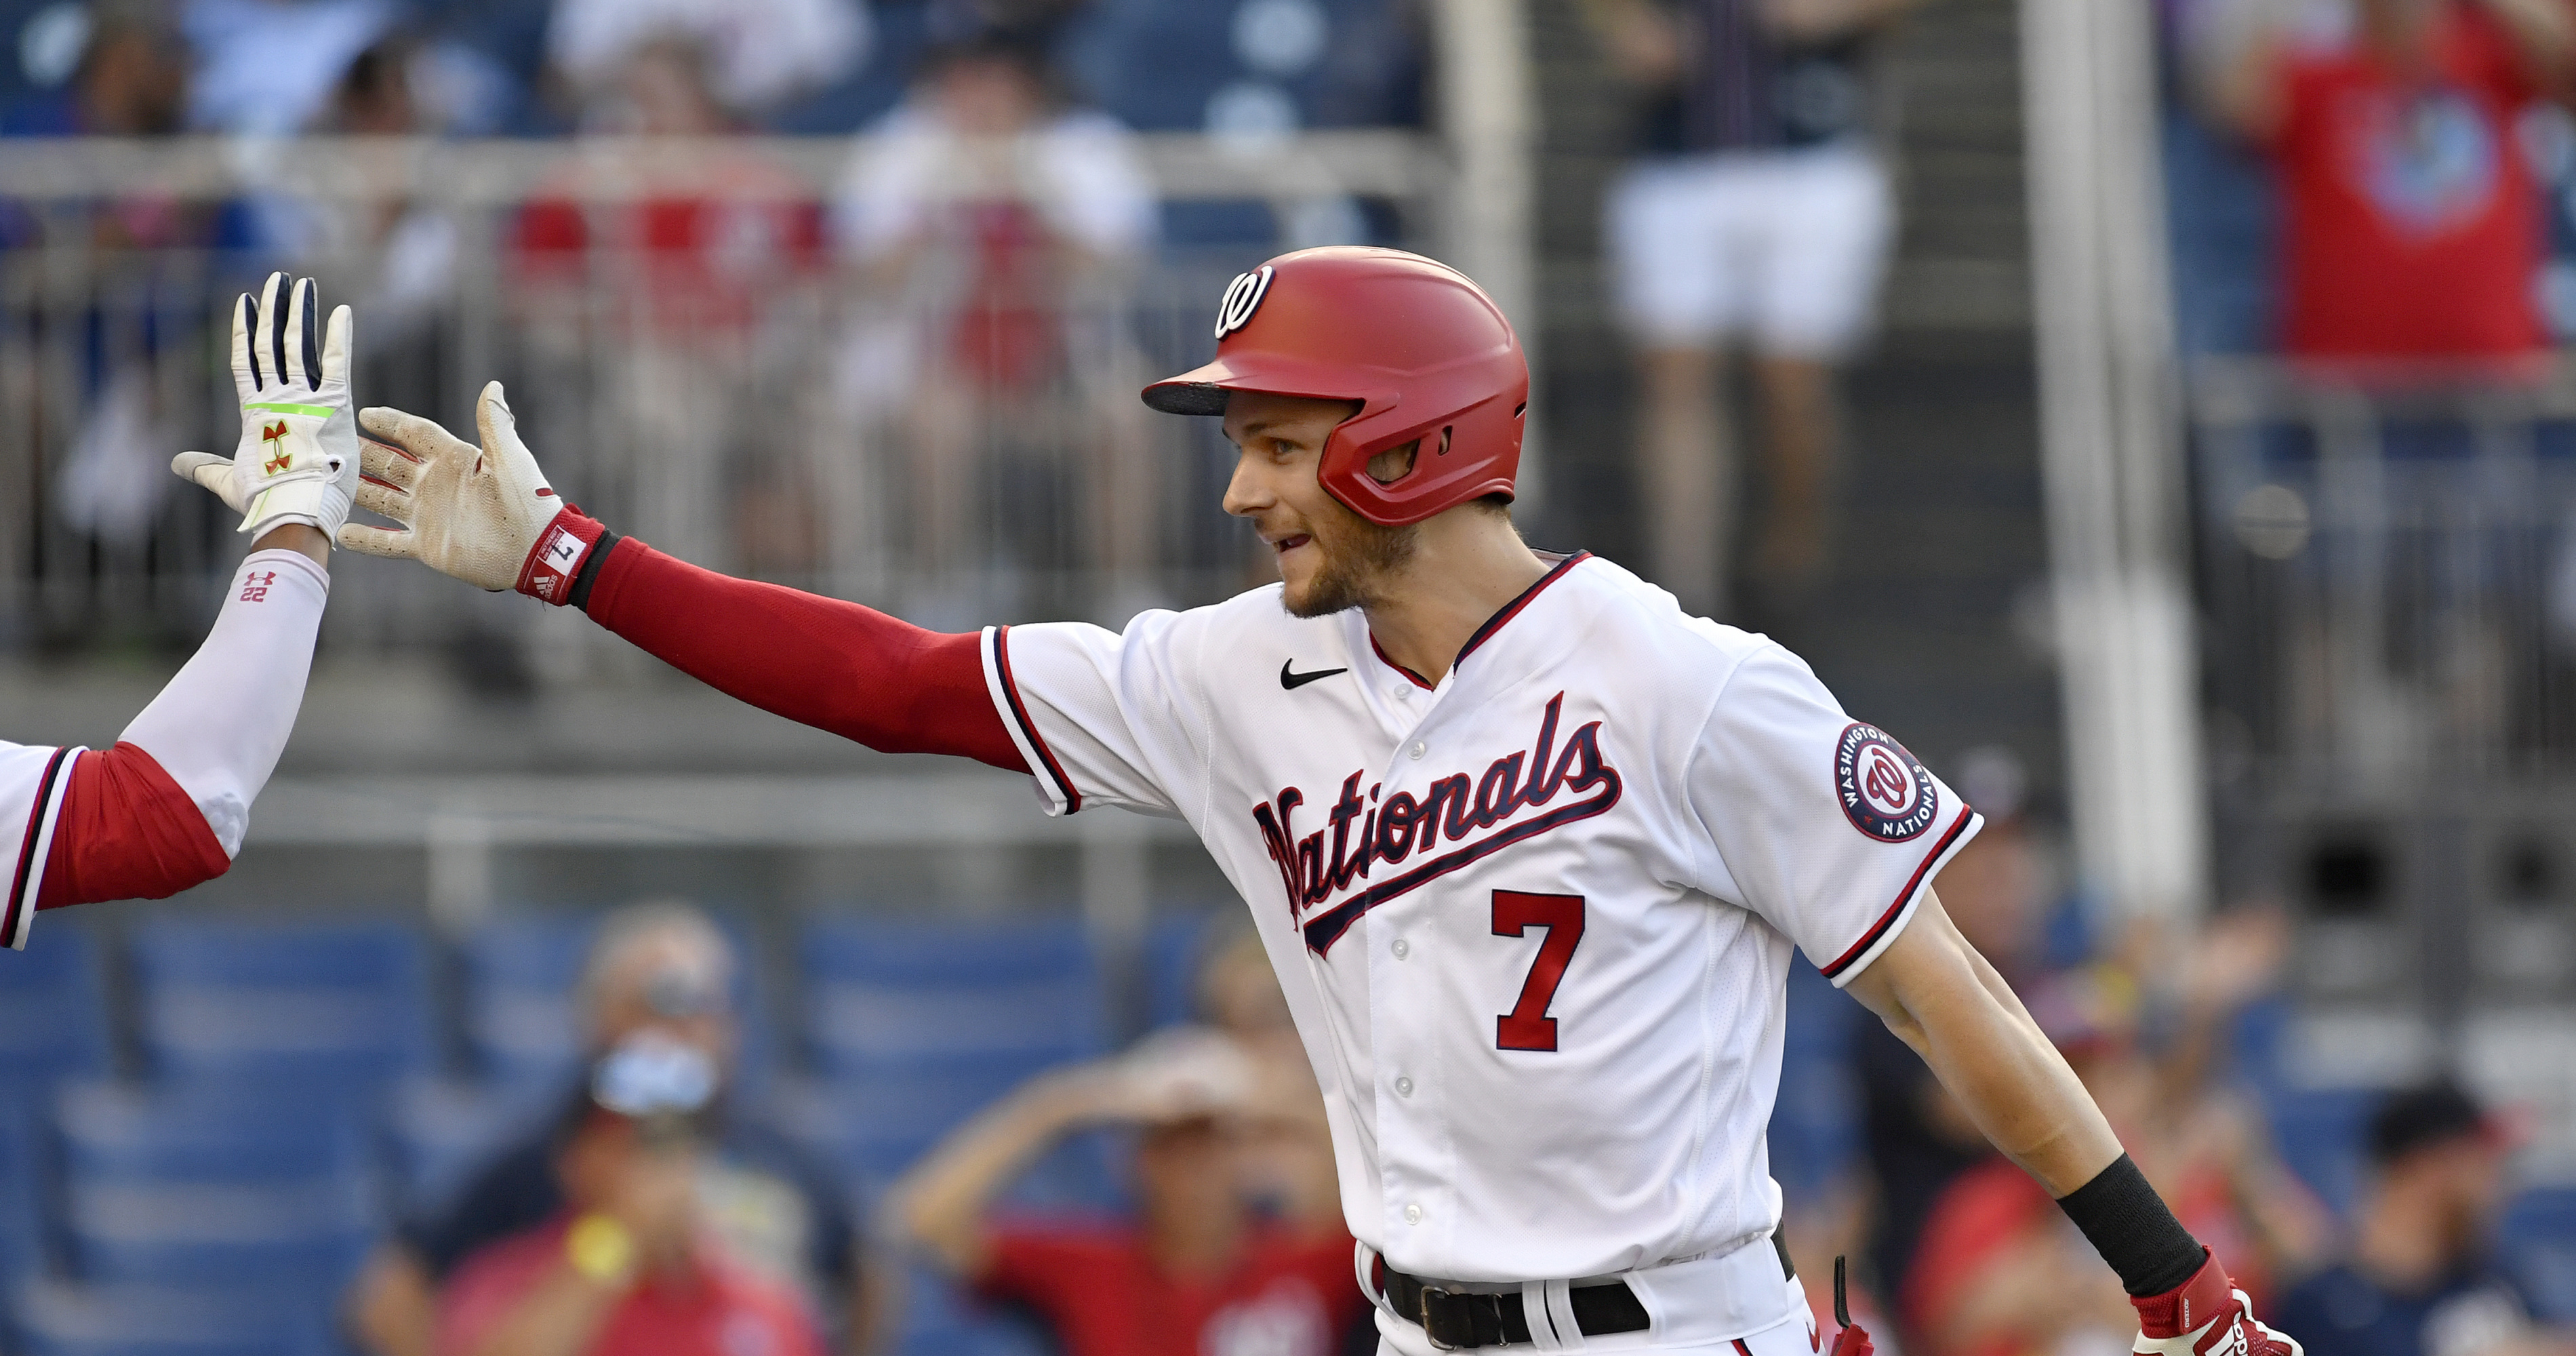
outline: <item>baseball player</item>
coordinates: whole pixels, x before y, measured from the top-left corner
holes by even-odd
[[[365,411],[364,426],[401,450],[370,455],[358,503],[405,526],[346,528],[342,543],[567,606],[741,699],[884,750],[946,752],[1029,773],[1049,814],[1110,805],[1187,820],[1251,907],[1327,1099],[1345,1211],[1385,1349],[1676,1350],[1795,1356],[1819,1345],[1776,1233],[1782,1210],[1763,1141],[1782,1057],[1785,976],[1795,945],[1908,1039],[1998,1146],[2049,1188],[2137,1299],[2141,1352],[2183,1356],[2295,1356],[2159,1200],[2049,1041],[1941,911],[1930,882],[1981,821],[1891,736],[1846,715],[1801,660],[1766,639],[1680,612],[1672,597],[1604,559],[1532,552],[1508,519],[1529,377],[1511,326],[1470,279],[1397,250],[1329,248],[1288,253],[1235,280],[1220,302],[1214,362],[1144,390],[1156,410],[1220,418],[1240,457],[1223,503],[1275,550],[1283,581],[1207,608],[1141,613],[1122,631],[1052,623],[936,635],[858,606],[700,571],[617,534],[552,495],[495,383],[479,403],[480,449],[396,410]]]
[[[222,611],[198,652],[106,751],[0,743],[0,826],[8,892],[0,902],[0,940],[23,950],[36,912],[85,902],[169,896],[226,872],[243,841],[250,806],[276,765],[298,711],[327,594],[329,545],[348,515],[361,468],[348,384],[352,313],[339,306],[318,340],[315,283],[272,274],[258,300],[243,294],[235,308],[231,361],[241,405],[243,433],[231,458],[190,451],[175,458],[172,470],[217,494],[239,512],[253,548],[227,583]]]

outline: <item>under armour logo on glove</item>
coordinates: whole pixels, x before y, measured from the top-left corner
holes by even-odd
[[[352,319],[349,307],[336,307],[325,326],[320,317],[317,287],[309,278],[292,283],[281,273],[270,276],[260,297],[240,296],[233,316],[232,365],[242,418],[240,438],[230,459],[192,450],[173,459],[173,471],[215,493],[243,516],[240,529],[256,538],[284,524],[305,524],[331,536],[346,520],[359,478],[359,455],[348,380]]]

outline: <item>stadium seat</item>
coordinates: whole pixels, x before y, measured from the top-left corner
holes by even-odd
[[[2558,1324],[2576,1323],[2576,1187],[2562,1186],[2527,1191],[2510,1205],[2501,1224],[2499,1253],[2521,1279],[2540,1320]]]
[[[796,1085],[775,1099],[784,1121],[820,1155],[840,1168],[865,1201],[881,1198],[886,1188],[944,1136],[1048,1067],[1033,1063],[1017,1069],[990,1064],[963,1071],[864,1072],[832,1082]],[[1086,1135],[1073,1140],[1032,1167],[1007,1195],[1014,1209],[1094,1211],[1117,1208],[1123,1198],[1123,1174],[1118,1171],[1111,1135]]]
[[[516,917],[487,924],[466,937],[460,946],[464,1028],[470,1053],[479,1072],[498,1084],[567,1083],[579,1058],[580,1034],[573,993],[597,918],[593,914]]]
[[[444,1199],[516,1133],[557,1111],[562,1089],[542,1083],[491,1084],[422,1077],[403,1080],[388,1099],[384,1127],[390,1177],[398,1209],[409,1210]]]
[[[2282,1161],[2330,1208],[2347,1219],[2358,1198],[2364,1167],[2363,1141],[2369,1117],[2385,1095],[2381,1090],[2358,1088],[2309,1089],[2272,1088],[2264,1100]]]
[[[353,1276],[373,1236],[371,1209],[354,1184],[322,1184],[308,1191],[271,1187],[106,1187],[74,1190],[65,1219],[77,1270],[86,1280],[106,1284],[157,1284],[271,1291],[282,1297],[334,1295]]]
[[[1211,95],[1242,75],[1233,47],[1231,28],[1235,5],[1204,0],[1104,0],[1073,35],[1068,53],[1078,81],[1106,112],[1143,131],[1200,131]]]
[[[1771,1173],[1793,1203],[1819,1196],[1853,1164],[1860,1152],[1860,1116],[1852,1055],[1856,1024],[1866,1014],[1856,1001],[1841,993],[1811,965],[1799,960],[1791,965],[1786,994],[1787,1019],[1781,1077],[1768,1135]]]
[[[13,1293],[18,1286],[37,1277],[47,1266],[45,1239],[46,1199],[43,1186],[55,1177],[43,1154],[44,1142],[40,1136],[41,1104],[27,1097],[0,1095],[0,1294]]]
[[[5,984],[0,984],[0,1097],[40,1102],[60,1078],[100,1078],[109,1072],[110,1039],[99,975],[97,949],[88,930],[49,918],[40,943],[9,957]]]
[[[362,1134],[352,1109],[339,1100],[302,1101],[241,1088],[192,1087],[176,1090],[92,1085],[67,1088],[58,1097],[55,1117],[63,1156],[63,1224],[74,1274],[89,1282],[210,1288],[268,1296],[275,1307],[325,1310],[362,1255],[378,1213]]]
[[[1155,1027],[1191,1022],[1199,1018],[1198,978],[1212,929],[1222,921],[1240,917],[1240,905],[1233,905],[1234,914],[1214,910],[1156,919],[1145,939],[1145,974],[1148,1026]]]
[[[93,1286],[54,1281],[15,1286],[8,1293],[13,1302],[6,1306],[14,1330],[15,1350],[25,1356],[338,1356],[327,1318],[236,1294],[152,1286]]]
[[[392,924],[272,925],[160,919],[136,928],[131,949],[140,1002],[140,1035],[153,1071],[172,1081],[259,1086],[307,1095],[366,1097],[400,1075],[427,1067],[435,1052],[427,1004],[422,940],[412,929]]]
[[[363,1176],[367,1166],[361,1123],[352,1109],[330,1097],[309,1100],[277,1096],[256,1088],[201,1085],[175,1089],[146,1089],[110,1084],[68,1086],[57,1097],[53,1114],[62,1149],[65,1180],[75,1185],[291,1185],[319,1179]]]
[[[1100,1053],[1105,1023],[1102,984],[1096,961],[1078,922],[1057,921],[978,925],[835,920],[808,925],[802,949],[807,1018],[818,1069],[828,1076],[976,1070],[998,1077]]]
[[[923,1267],[913,1267],[907,1277],[900,1332],[896,1334],[895,1349],[899,1356],[1039,1356],[1053,1349],[1028,1317],[982,1305],[964,1295],[945,1276]]]

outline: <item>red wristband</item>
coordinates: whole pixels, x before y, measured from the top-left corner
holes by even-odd
[[[574,584],[585,562],[607,529],[603,524],[582,514],[577,506],[567,503],[540,533],[536,544],[526,559],[515,585],[516,591],[557,607],[570,601]]]

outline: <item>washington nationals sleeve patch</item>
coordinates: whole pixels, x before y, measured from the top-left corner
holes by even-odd
[[[1919,761],[1895,739],[1870,724],[1855,722],[1847,726],[1837,741],[1835,756],[1837,798],[1851,824],[1861,832],[1882,842],[1899,843],[1918,837],[1934,823],[1939,809],[1935,783]]]

